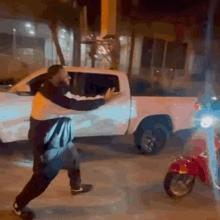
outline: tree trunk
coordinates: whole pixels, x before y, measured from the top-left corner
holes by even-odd
[[[77,10],[77,16],[78,22],[77,20],[76,25],[73,29],[74,40],[73,51],[73,58],[72,65],[75,66],[81,66],[81,39],[80,22],[80,13],[81,9],[80,6]]]
[[[111,65],[111,69],[116,70],[120,69],[119,68],[120,60],[120,43],[117,35],[116,33],[116,38],[114,44],[113,42],[113,46],[111,54],[112,61]]]
[[[95,67],[95,63],[96,59],[95,60],[96,51],[96,47],[97,47],[96,43],[93,43],[91,46],[91,54],[90,58],[91,56],[92,65],[90,66]],[[93,40],[96,41],[96,33],[94,33],[93,36]]]
[[[81,35],[80,31],[78,27],[77,27],[73,29],[74,31],[74,38],[73,53],[73,63],[72,61],[73,66],[81,66]]]
[[[65,66],[65,60],[60,46],[58,38],[57,29],[57,25],[52,23],[49,26],[51,31],[53,40],[55,45],[57,54],[60,60],[61,65]]]
[[[122,9],[123,5],[122,6],[122,1],[115,1],[117,2],[116,7],[116,24],[115,41],[114,40],[113,45],[111,53],[111,58],[112,60],[111,65],[111,69],[116,70],[118,70],[120,66],[120,53],[121,47],[119,39],[121,31],[121,15],[120,13]]]
[[[36,23],[35,26],[35,39],[34,37],[35,45],[36,45],[34,51],[34,59],[36,62],[36,64],[40,67],[38,68],[43,68],[45,65],[45,49],[41,47],[40,46],[38,41],[39,31],[39,23]]]
[[[130,79],[132,71],[133,61],[134,48],[135,42],[135,27],[133,27],[131,37],[131,45],[130,52],[129,61],[128,72],[127,74],[129,79]]]

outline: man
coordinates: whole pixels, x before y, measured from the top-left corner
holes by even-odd
[[[33,102],[33,106],[30,121],[29,140],[34,144],[34,157],[33,174],[30,180],[24,188],[22,192],[17,196],[13,205],[13,212],[24,219],[30,219],[34,218],[34,213],[29,209],[25,207],[30,201],[42,194],[57,175],[60,169],[67,169],[70,181],[71,193],[76,194],[81,192],[90,191],[81,185],[81,180],[78,155],[77,150],[74,146],[74,123],[68,116],[72,110],[86,111],[95,109],[117,97],[120,93],[114,93],[114,89],[107,91],[103,98],[94,100],[84,100],[78,101],[74,99],[67,98],[65,95],[69,90],[70,86],[70,77],[63,67],[60,65],[53,65],[48,70],[47,74],[48,78],[40,88],[35,97]]]

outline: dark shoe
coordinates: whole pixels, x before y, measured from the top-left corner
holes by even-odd
[[[27,207],[23,207],[23,208],[18,207],[17,203],[15,201],[12,208],[14,213],[22,219],[25,220],[31,220],[35,218],[35,215],[33,211]]]
[[[80,188],[76,189],[71,188],[71,193],[72,195],[76,195],[82,193],[88,192],[92,190],[93,188],[94,187],[90,184],[82,184]]]

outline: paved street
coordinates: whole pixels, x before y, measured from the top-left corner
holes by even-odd
[[[77,146],[82,158],[82,165],[81,163],[83,183],[93,184],[94,188],[92,192],[71,197],[68,179],[66,171],[62,170],[45,193],[33,201],[28,205],[36,211],[37,219],[48,220],[62,219],[87,220],[103,219],[118,220],[124,219],[128,220],[132,219],[147,220],[192,220],[196,219],[205,220],[209,220],[220,219],[220,215],[215,205],[214,197],[211,189],[197,182],[192,193],[183,199],[178,201],[173,200],[167,196],[163,188],[163,182],[167,167],[171,160],[172,156],[181,154],[184,144],[183,139],[188,135],[184,133],[172,137],[168,142],[165,148],[159,155],[150,157],[142,154],[134,147],[133,141],[133,137],[129,136],[119,137],[91,138],[82,139],[78,141]],[[24,142],[18,143],[10,143],[7,148],[1,150],[0,159],[0,172],[1,176],[0,185],[0,219],[11,220],[18,219],[12,214],[10,209],[15,197],[22,189],[32,174],[32,157],[30,146]]]

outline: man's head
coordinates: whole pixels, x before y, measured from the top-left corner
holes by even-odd
[[[69,86],[70,84],[71,77],[68,74],[62,65],[54,65],[48,68],[48,73],[47,73],[49,78],[52,83],[58,86],[62,86],[64,85]]]

